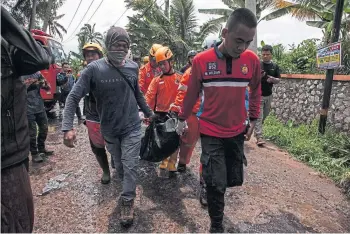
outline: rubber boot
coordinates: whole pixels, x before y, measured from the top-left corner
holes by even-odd
[[[99,164],[103,171],[103,174],[101,179],[101,183],[104,184],[108,184],[110,181],[110,172],[108,160],[105,148],[97,148],[93,146],[92,145],[92,149],[94,153]]]
[[[178,163],[177,170],[177,171],[181,173],[186,172],[186,164],[184,164]]]
[[[225,231],[224,232],[224,227],[222,223],[223,222],[211,222],[211,226],[209,232],[212,233],[224,233]]]

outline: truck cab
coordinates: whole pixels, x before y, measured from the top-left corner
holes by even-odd
[[[46,91],[41,89],[41,95],[44,101],[46,111],[48,112],[53,109],[59,97],[59,89],[56,83],[56,78],[57,74],[61,71],[62,66],[62,62],[66,61],[66,57],[61,43],[53,38],[52,36],[40,30],[33,29],[31,32],[34,39],[38,42],[43,45],[43,46],[54,59],[54,63],[50,65],[49,69],[40,71],[50,85],[52,90]]]

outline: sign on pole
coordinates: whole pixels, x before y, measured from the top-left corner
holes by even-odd
[[[341,42],[337,42],[324,47],[317,50],[317,59],[316,57],[317,63],[317,67],[320,69],[335,69],[341,66]]]

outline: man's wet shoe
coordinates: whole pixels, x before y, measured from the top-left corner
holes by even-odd
[[[44,154],[44,156],[50,156],[54,154],[54,151],[45,149],[43,150],[41,150],[38,152]]]
[[[43,158],[45,155],[42,153],[38,153],[33,155],[32,156],[32,161],[35,163],[40,163],[44,161]]]
[[[121,202],[121,210],[120,223],[124,228],[128,228],[129,227],[133,224],[134,216],[134,200],[128,201],[126,201],[122,199]]]
[[[186,164],[181,164],[179,163],[177,167],[177,171],[181,173],[186,172]]]

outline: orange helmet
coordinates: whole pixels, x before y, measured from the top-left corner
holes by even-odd
[[[171,50],[167,47],[163,47],[159,49],[158,49],[156,53],[155,54],[156,62],[159,63],[159,62],[171,59],[173,56],[173,54]]]
[[[158,44],[153,44],[149,52],[150,56],[153,56],[154,57],[156,53],[156,52],[159,48],[164,47],[162,45]]]

